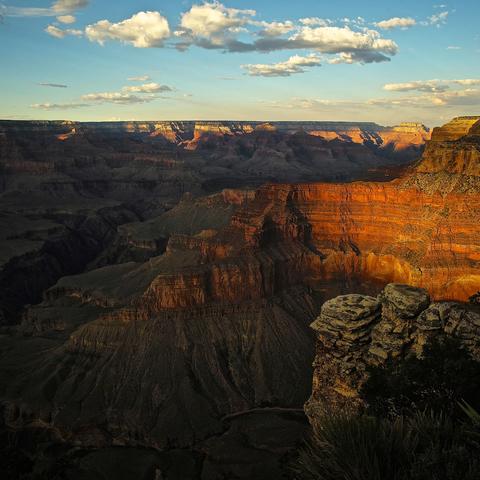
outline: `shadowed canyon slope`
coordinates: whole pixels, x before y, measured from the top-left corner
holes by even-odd
[[[194,135],[185,141],[185,125],[173,128],[176,134],[165,133],[167,127],[145,127],[148,135],[128,137],[128,150],[134,143],[141,153],[133,162],[157,179],[142,199],[123,190],[133,179],[127,157],[114,164],[112,148],[125,149],[125,144],[96,143],[111,178],[124,180],[108,187],[112,193],[103,209],[121,209],[124,219],[107,220],[110,227],[101,245],[76,272],[71,270],[43,293],[43,301],[24,310],[21,323],[1,337],[0,376],[5,418],[9,426],[42,425],[69,441],[85,446],[135,445],[165,448],[191,447],[207,461],[222,462],[211,443],[232,434],[229,416],[254,409],[300,409],[311,392],[311,363],[314,353],[312,334],[308,327],[325,299],[347,291],[376,292],[391,280],[425,287],[434,299],[464,300],[480,291],[480,235],[477,228],[480,218],[479,135],[480,117],[458,119],[434,131],[421,160],[400,178],[389,182],[313,183],[307,173],[330,165],[331,181],[347,165],[358,164],[358,178],[367,177],[364,170],[379,167],[380,145],[387,141],[354,136],[354,125],[335,133],[335,139],[318,138],[319,126],[307,133],[287,133],[266,125],[228,127],[230,133]],[[230,189],[199,198],[207,181],[224,179],[225,170],[251,172],[254,166],[237,168],[234,159],[248,165],[257,154],[256,168],[280,166],[279,179],[299,164],[306,166],[295,180],[310,183],[270,183],[253,190]],[[165,163],[151,165],[153,141],[177,155],[173,177],[184,175],[198,191],[185,197],[178,188],[158,201],[155,192],[163,192],[157,180],[169,171]],[[77,188],[75,195],[96,199],[91,184],[80,178],[73,159],[68,169],[69,187]],[[98,137],[78,133],[77,126],[69,125],[71,135],[57,142],[80,142],[88,150]],[[426,138],[418,125],[403,125],[415,147]],[[18,186],[18,190],[7,188],[3,199],[22,196],[17,175],[9,174],[5,184]],[[43,241],[37,228],[23,228],[22,241]],[[26,183],[32,194],[46,188],[40,173],[34,183]],[[102,210],[73,207],[97,219]],[[58,183],[42,199],[58,196]],[[391,157],[386,164],[399,166],[398,158]],[[41,206],[41,222],[50,207]],[[283,155],[268,154],[274,145]],[[28,223],[36,219],[28,209]],[[95,161],[89,175],[96,176]]]
[[[138,260],[163,252],[168,234],[149,243],[116,229],[128,222],[149,220],[176,206],[186,193],[193,198],[229,187],[254,187],[269,181],[351,180],[361,178],[387,178],[418,157],[429,134],[423,126],[387,128],[372,124],[329,123],[325,122],[260,124],[223,122],[138,122],[122,123],[28,122],[0,121],[0,304],[0,322],[11,323],[17,321],[22,305],[40,302],[42,292],[62,276],[81,272],[86,268],[130,260]],[[395,138],[381,140],[381,136],[396,131]],[[137,251],[125,253],[125,246],[135,247]]]

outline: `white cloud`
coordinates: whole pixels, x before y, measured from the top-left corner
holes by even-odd
[[[436,111],[440,109],[445,109],[447,116],[452,116],[452,111],[463,112],[470,107],[471,112],[477,110],[480,105],[480,89],[463,89],[460,90],[399,97],[391,98],[373,98],[361,101],[313,98],[293,98],[279,102],[262,102],[267,106],[271,108],[297,110],[307,110],[319,112],[332,111],[332,112],[353,110],[357,115],[359,111],[368,111],[369,118],[371,119],[373,109],[389,109],[397,111],[404,108],[411,112],[413,108],[420,112],[423,110],[426,112],[434,110],[436,113],[429,115],[434,118],[438,118],[439,113]]]
[[[106,19],[87,26],[84,33],[90,41],[102,44],[109,40],[115,40],[140,48],[163,47],[168,38],[175,38],[173,45],[180,50],[184,50],[193,45],[207,49],[217,49],[229,52],[267,52],[287,50],[311,50],[318,54],[337,55],[329,63],[370,63],[388,61],[399,49],[394,40],[383,38],[378,31],[367,28],[364,18],[343,19],[344,26],[334,26],[331,20],[314,17],[301,18],[296,24],[290,20],[269,22],[256,20],[256,10],[229,8],[218,1],[208,1],[198,5],[194,5],[182,14],[179,27],[174,31],[172,36],[167,19],[158,12],[139,12],[129,18],[114,24]],[[82,35],[79,30],[63,30],[57,26],[52,25],[46,28],[48,33],[58,38],[63,38],[67,35]],[[64,2],[57,1],[56,6],[66,9],[77,8],[86,2],[79,0]]]
[[[89,0],[56,0],[52,6],[52,10],[60,14],[64,14],[73,12],[79,9],[84,8],[89,4]]]
[[[89,106],[101,103],[109,103],[121,105],[148,103],[161,98],[168,98],[155,95],[157,93],[174,91],[171,87],[152,82],[148,84],[124,86],[121,91],[117,91],[83,94],[79,100],[73,101],[69,103],[37,103],[30,106],[33,108],[47,110],[55,110],[77,108]],[[41,83],[42,86],[62,88],[67,88],[67,85],[50,83]]]
[[[438,27],[447,23],[448,16],[450,12],[448,11],[444,11],[437,14],[431,15],[433,16],[428,17],[427,21],[422,22],[423,25],[435,25]]]
[[[394,17],[387,20],[384,20],[376,23],[376,26],[382,29],[386,29],[387,30],[397,28],[406,29],[416,25],[416,20],[410,17]]]
[[[30,105],[30,108],[45,110],[64,110],[80,108],[84,107],[88,107],[89,105],[85,103],[65,103],[61,104],[51,103],[36,103],[38,104],[34,104]]]
[[[431,80],[419,80],[401,83],[393,83],[385,84],[383,88],[388,91],[398,92],[417,91],[421,92],[440,93],[451,89],[451,86],[469,86],[480,85],[480,79],[460,79],[444,80],[435,79]]]
[[[283,22],[259,22],[255,24],[264,28],[258,33],[260,36],[273,37],[280,36],[290,32],[295,28],[293,22],[289,21]]]
[[[465,106],[471,107],[480,106],[480,89],[466,89],[437,92],[414,96],[397,98],[375,99],[369,100],[368,103],[372,105],[389,106],[407,106],[415,108]]]
[[[353,20],[347,19],[351,26],[332,26],[332,21],[314,17],[302,18],[297,25],[291,21],[273,22],[255,21],[255,10],[229,9],[217,1],[194,6],[182,16],[180,28],[174,33],[178,40],[176,47],[183,50],[193,45],[209,49],[219,49],[230,52],[268,52],[282,50],[301,50],[310,49],[327,54],[349,54],[348,63],[360,62],[365,63],[388,61],[389,57],[397,53],[398,47],[392,40],[382,38],[379,32],[364,27],[364,19],[360,17]],[[249,42],[240,39],[240,32],[247,33],[250,37],[257,36],[256,40]],[[254,28],[261,28],[257,32]]]
[[[83,31],[75,29],[62,29],[54,25],[49,25],[45,28],[45,32],[52,36],[56,38],[62,39],[68,35],[78,36],[82,36],[83,35]]]
[[[465,86],[480,85],[480,79],[455,79],[457,80],[452,80],[451,83],[455,83],[456,84]]]
[[[276,109],[302,110],[321,111],[334,111],[339,108],[346,109],[357,109],[365,106],[365,102],[358,102],[346,100],[329,99],[309,98],[294,97],[288,100],[279,102],[264,102],[266,106]]]
[[[428,80],[426,81],[415,81],[400,83],[393,83],[385,84],[383,88],[388,91],[401,92],[411,91],[430,92],[436,92],[448,90],[449,86],[438,80]]]
[[[297,45],[309,46],[315,48],[325,53],[339,53],[343,51],[368,50],[378,50],[389,53],[396,53],[397,47],[393,41],[389,40],[381,39],[379,33],[373,30],[367,30],[363,32],[355,31],[347,27],[319,27],[315,28],[305,27],[289,39]]]
[[[144,75],[142,76],[136,76],[130,77],[126,80],[132,81],[139,82],[149,81],[151,79],[149,75]]]
[[[89,4],[89,0],[57,0],[49,7],[44,8],[40,7],[20,7],[4,6],[4,14],[7,16],[35,17],[42,16],[63,16],[71,14],[80,9],[84,8]]]
[[[243,10],[232,8],[228,8],[217,1],[211,2],[207,2],[201,5],[193,5],[190,10],[181,15],[180,29],[175,32],[176,36],[183,38],[183,42],[177,45],[180,48],[186,48],[192,44],[196,44],[205,48],[223,48],[228,39],[231,39],[247,25],[256,14],[256,10]]]
[[[341,52],[336,56],[328,60],[328,64],[348,64],[361,63],[361,64],[378,62],[385,61],[384,56],[377,53],[378,52],[360,52],[359,53],[353,52],[349,53]]]
[[[336,56],[328,60],[329,65],[330,64],[351,64],[355,63],[355,61],[351,53],[342,53],[344,52],[340,53]]]
[[[380,62],[389,60],[389,56],[397,54],[398,48],[396,43],[388,39],[383,39],[377,31],[366,29],[362,31],[355,31],[347,27],[319,27],[315,28],[307,27],[302,27],[300,31],[291,37],[286,46],[288,48],[312,48],[322,53],[337,54],[349,54],[349,63],[357,62],[364,63]]]
[[[329,26],[332,22],[333,21],[327,19],[323,19],[318,17],[306,17],[308,18],[303,18],[298,21],[303,25],[312,27],[319,26],[324,26],[322,27]]]
[[[461,50],[461,47],[457,46],[448,46],[447,49],[448,50],[456,51],[457,50]]]
[[[468,88],[463,90],[449,91],[437,96],[436,100],[436,104],[441,105],[458,105],[467,106],[480,105],[480,90]]]
[[[75,23],[76,19],[76,17],[72,15],[59,15],[61,16],[57,16],[57,20],[62,23],[65,24],[70,24]]]
[[[172,88],[166,85],[162,85],[152,82],[153,83],[142,84],[144,85],[127,86],[122,89],[123,91],[133,93],[149,93],[168,92],[172,91]]]
[[[274,64],[254,64],[242,65],[242,68],[246,69],[250,76],[279,77],[284,77],[299,73],[303,73],[306,67],[321,66],[321,60],[319,56],[315,54],[311,54],[304,57],[297,55],[291,57],[286,61]]]
[[[411,91],[420,92],[420,95],[374,99],[368,102],[373,105],[379,105],[388,107],[397,106],[406,106],[417,108],[421,108],[444,107],[448,108],[457,106],[478,108],[480,105],[480,89],[470,87],[480,85],[480,79],[461,79],[443,80],[435,79],[437,80],[417,81],[385,85],[384,89],[388,91],[397,92],[409,92]]]
[[[200,5],[193,5],[190,10],[182,14],[180,26],[190,32],[195,36],[204,37],[208,37],[218,34],[222,34],[227,30],[235,32],[241,27],[247,24],[252,16],[256,15],[255,10],[241,10],[232,8],[228,8],[218,2],[206,3]]]
[[[138,48],[144,48],[159,47],[163,46],[164,42],[170,35],[170,29],[167,19],[158,12],[146,11],[148,12],[138,12],[130,18],[117,23],[112,23],[107,20],[102,20],[86,27],[85,32],[88,39],[93,42],[97,42],[102,45],[108,40],[115,40],[132,45]]]
[[[354,18],[350,18],[346,17],[342,19],[342,22],[346,25],[352,25],[361,27],[365,25],[366,24],[366,20],[362,17],[358,16],[360,17]]]
[[[141,96],[141,97],[130,93],[120,92],[104,92],[100,93],[93,93],[84,95],[80,98],[86,102],[106,103],[123,104],[128,104],[147,103],[152,101],[156,99],[155,95]]]

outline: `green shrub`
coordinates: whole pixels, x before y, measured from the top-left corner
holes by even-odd
[[[315,432],[307,446],[300,452],[294,468],[296,479],[300,480],[478,480],[480,471],[480,446],[474,437],[480,430],[473,423],[466,424],[451,419],[443,414],[417,412],[410,417],[378,418],[365,416],[349,417],[342,415],[329,416],[320,420],[321,427]]]
[[[384,366],[369,368],[369,379],[362,389],[361,394],[369,406],[368,412],[378,416],[399,415],[418,410],[422,411],[428,409],[437,412],[441,411],[448,415],[459,416],[463,414],[458,405],[460,401],[466,401],[475,409],[480,410],[480,362],[475,361],[456,339],[449,338],[439,337],[426,345],[423,354],[423,358],[417,358],[413,355],[399,362],[391,361]]]
[[[341,479],[356,480],[401,480],[405,479],[413,459],[412,454],[416,448],[418,440],[409,430],[403,418],[399,418],[394,421],[387,421],[366,416],[355,418],[342,415],[338,415],[323,418],[321,422],[322,427],[315,432],[310,443],[300,452],[296,469],[298,478],[312,480],[337,480]]]

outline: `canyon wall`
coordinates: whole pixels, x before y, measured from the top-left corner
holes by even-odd
[[[405,176],[392,182],[315,183],[307,183],[292,185],[265,185],[258,190],[255,199],[234,215],[228,236],[242,238],[246,243],[257,246],[262,244],[261,235],[272,235],[299,240],[311,250],[315,258],[306,274],[306,281],[362,279],[378,280],[382,284],[394,281],[425,287],[435,299],[466,300],[480,289],[479,263],[480,259],[480,233],[477,226],[479,222],[480,178],[477,174],[480,146],[476,132],[480,117],[454,120],[435,132],[419,164]],[[459,124],[466,125],[462,136],[453,140],[444,140],[452,131],[457,132]]]
[[[337,139],[358,143],[371,143],[383,148],[390,144],[396,149],[402,149],[414,146],[422,146],[430,137],[430,130],[422,124],[413,122],[407,122],[391,127],[385,127],[372,122],[330,122],[322,121],[298,122],[204,121],[143,121],[121,122],[84,122],[62,121],[45,121],[25,122],[0,120],[0,137],[5,136],[14,131],[19,134],[33,130],[38,133],[43,132],[54,132],[59,140],[67,140],[74,136],[93,132],[108,134],[128,134],[146,135],[163,138],[174,144],[184,144],[187,149],[195,149],[198,142],[203,136],[241,136],[250,134],[256,131],[274,131],[286,134],[292,134],[301,131],[330,140]]]
[[[391,281],[423,287],[421,307],[432,299],[464,300],[480,291],[479,178],[474,172],[478,149],[476,120],[453,140],[449,133],[467,122],[461,119],[434,132],[422,160],[407,175],[391,182],[311,183],[265,184],[254,193],[233,191],[204,199],[187,197],[169,212],[120,227],[119,236],[143,248],[142,242],[157,255],[122,263],[99,262],[86,272],[62,278],[45,291],[42,302],[26,309],[19,327],[0,337],[0,394],[7,424],[19,428],[36,422],[53,429],[64,439],[86,446],[137,445],[164,448],[197,445],[226,431],[225,417],[264,408],[300,409],[311,391],[311,360],[314,354],[313,336],[308,327],[323,302],[358,285],[364,290],[378,291]],[[353,324],[337,325],[335,313],[328,314],[332,331],[344,328],[353,341],[357,334],[366,341],[361,347],[345,345],[345,355],[362,356],[364,347],[382,357],[387,336],[392,353],[399,339],[375,328],[382,314],[375,297],[346,300]],[[316,153],[332,142],[302,133],[281,139],[291,163],[305,158],[294,153],[306,146]],[[318,170],[328,157],[334,165],[336,152],[353,152],[371,159],[369,148],[348,141],[334,148],[329,145],[315,165]],[[262,161],[269,161],[268,153],[279,133],[262,132],[230,137],[251,139],[262,146]],[[362,312],[358,325],[368,329],[356,331],[355,310]],[[450,152],[433,161],[441,149]],[[223,136],[227,150],[233,144]],[[337,368],[332,360],[325,368]]]
[[[358,143],[374,145],[381,148],[391,148],[396,151],[400,151],[423,146],[430,139],[431,133],[429,129],[423,124],[412,122],[405,122],[396,126],[379,128],[375,124],[355,125],[347,125],[337,124],[325,125],[323,129],[308,131],[312,135],[319,136],[329,140],[340,139]],[[323,126],[319,125],[320,129]]]
[[[0,121],[0,220],[3,230],[0,236],[0,284],[4,286],[0,308],[2,323],[16,323],[22,306],[39,300],[42,291],[54,284],[61,276],[100,266],[133,260],[141,261],[164,252],[171,233],[193,233],[187,228],[173,228],[170,233],[161,233],[156,221],[166,211],[179,204],[183,198],[195,198],[203,194],[222,191],[225,187],[252,188],[269,181],[348,180],[363,178],[388,178],[405,166],[406,161],[358,139],[329,140],[305,133],[322,128],[328,131],[357,128],[367,131],[383,131],[384,127],[369,123],[279,122],[268,124],[257,122],[112,122],[86,123],[66,121]],[[108,225],[110,232],[106,240],[90,241],[93,234],[83,235],[81,219],[100,216],[104,208],[129,212]],[[229,219],[231,207],[218,205],[207,209],[215,213],[199,215]],[[118,227],[121,223],[135,220],[145,222],[133,232]],[[177,224],[189,224],[187,213],[180,219],[176,210]],[[39,266],[46,273],[39,279],[33,274]],[[77,251],[76,259],[59,253]],[[54,244],[57,256],[44,251]],[[98,230],[103,233],[100,219]],[[221,225],[214,222],[214,229]],[[150,234],[144,234],[151,227]]]

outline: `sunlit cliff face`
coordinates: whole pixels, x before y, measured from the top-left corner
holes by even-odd
[[[478,230],[480,198],[480,182],[478,176],[480,162],[478,137],[479,117],[456,119],[434,132],[421,162],[405,177],[389,183],[311,184],[264,186],[257,194],[257,199],[231,221],[243,234],[246,242],[260,243],[265,227],[280,232],[283,238],[292,238],[292,232],[298,231],[298,220],[308,227],[308,235],[302,239],[317,255],[309,255],[307,278],[314,280],[347,280],[354,277],[375,280],[385,283],[394,281],[426,287],[435,299],[450,299],[465,300],[480,289],[479,263],[480,259],[480,234]]]

